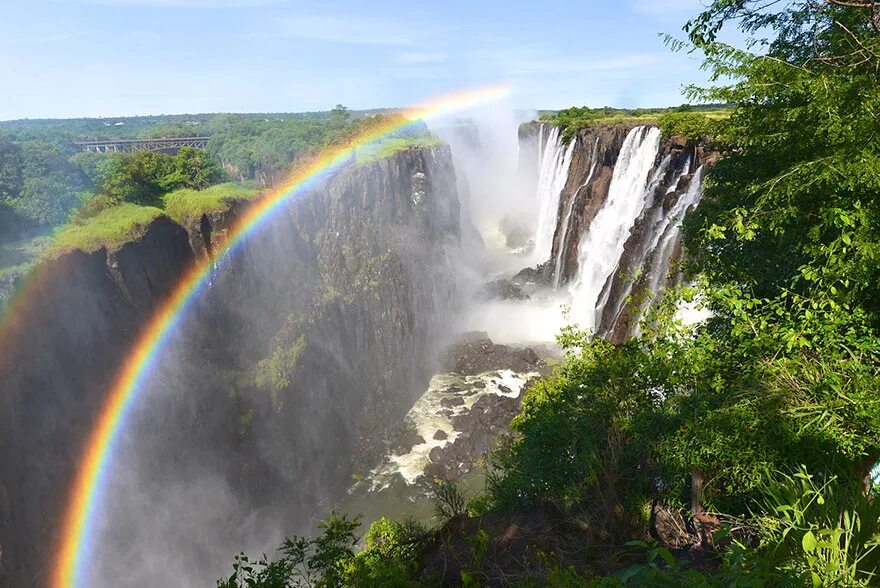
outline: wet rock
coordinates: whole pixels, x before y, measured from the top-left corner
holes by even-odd
[[[529,300],[531,297],[523,291],[522,287],[507,279],[499,279],[487,283],[482,287],[481,298],[488,300]]]
[[[449,347],[444,354],[442,360],[443,370],[469,375],[475,375],[501,369],[509,369],[519,372],[537,371],[544,368],[543,363],[533,349],[526,348],[522,349],[504,345],[496,344],[483,332],[473,332],[463,334],[458,342]],[[494,376],[497,380],[501,375],[496,373]],[[475,383],[474,387],[483,388]]]
[[[473,382],[473,387],[477,389],[485,389],[486,387],[486,383],[478,380],[478,381]]]
[[[449,437],[448,436],[446,432],[438,429],[434,434],[433,437],[434,440],[445,440]]]
[[[391,441],[391,450],[396,455],[404,455],[410,452],[414,446],[425,443],[424,438],[419,435],[414,429],[407,428]]]
[[[441,406],[445,408],[450,408],[464,405],[465,403],[464,399],[458,396],[453,396],[455,397],[445,398],[441,400]]]
[[[532,235],[528,228],[523,224],[508,217],[504,217],[499,224],[499,228],[505,237],[506,247],[510,249],[516,249],[526,247],[530,244],[530,240]]]
[[[444,450],[440,447],[433,447],[429,453],[429,460],[433,463],[440,463],[444,461]]]
[[[445,466],[439,463],[434,463],[432,462],[427,465],[424,470],[424,480],[429,484],[433,483],[436,480],[444,480],[448,479]]]

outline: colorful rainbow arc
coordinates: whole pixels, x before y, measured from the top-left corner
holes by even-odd
[[[64,517],[51,580],[52,588],[73,588],[84,586],[86,562],[90,556],[96,518],[113,456],[114,446],[128,414],[159,353],[185,311],[211,273],[212,263],[206,259],[191,267],[139,336],[110,391],[87,441],[83,460],[74,480]],[[434,117],[497,100],[507,95],[507,87],[501,83],[442,96],[404,112],[405,122],[397,120],[379,128],[374,128],[355,139],[350,147],[327,150],[308,165],[295,171],[281,187],[263,197],[241,218],[230,232],[225,248],[219,255],[226,255],[286,201],[302,193],[321,175],[342,165],[350,158],[353,149],[367,144],[412,124],[416,120]]]

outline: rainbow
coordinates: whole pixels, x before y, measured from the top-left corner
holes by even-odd
[[[140,334],[109,392],[87,441],[81,464],[75,476],[62,522],[51,580],[52,588],[79,588],[87,585],[87,563],[90,559],[102,496],[110,471],[117,439],[162,349],[187,309],[211,275],[212,261],[206,259],[198,262],[185,274]],[[259,199],[242,217],[230,231],[225,247],[216,257],[226,256],[286,202],[301,194],[327,172],[337,169],[348,161],[354,150],[413,124],[415,120],[431,118],[496,100],[507,94],[507,87],[503,83],[462,91],[439,97],[414,108],[404,111],[404,122],[398,119],[367,131],[355,138],[351,146],[328,149],[308,164],[294,171],[282,185]]]

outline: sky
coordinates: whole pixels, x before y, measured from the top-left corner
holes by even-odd
[[[0,0],[0,120],[24,118],[139,115],[208,112],[282,112],[326,110],[339,103],[354,109],[409,106],[430,97],[466,87],[503,81],[510,85],[512,107],[527,109],[555,109],[573,105],[629,107],[671,106],[683,103],[682,86],[706,81],[697,56],[669,52],[658,33],[682,36],[681,25],[700,10],[700,0],[536,0],[529,2],[493,0],[390,0],[305,2],[300,0]]]

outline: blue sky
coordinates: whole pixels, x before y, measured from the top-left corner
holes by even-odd
[[[635,107],[681,104],[681,85],[706,79],[695,56],[670,53],[656,34],[663,32],[680,34],[681,25],[700,8],[699,0],[532,1],[436,0],[392,0],[303,2],[296,0],[8,0],[0,10],[0,119],[234,111],[238,112],[326,110],[339,102],[354,109],[411,105],[425,98],[467,86],[504,80],[510,83],[512,105],[518,108],[557,108],[572,105]]]

